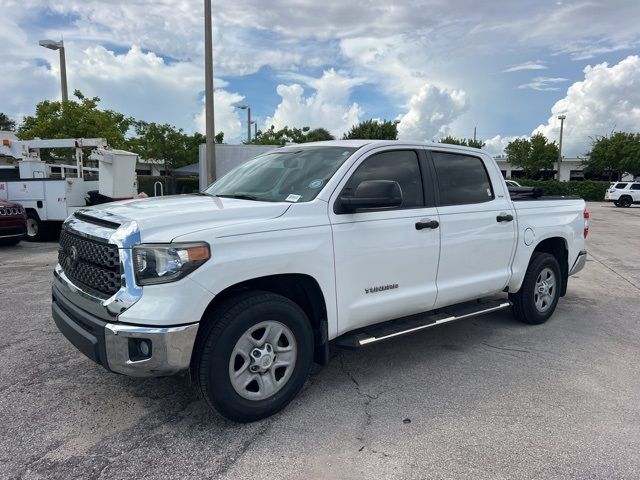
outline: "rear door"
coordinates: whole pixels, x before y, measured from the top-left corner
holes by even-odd
[[[356,162],[333,194],[329,206],[329,215],[333,231],[339,334],[371,324],[429,310],[433,307],[436,297],[436,278],[439,254],[440,234],[437,227],[438,215],[434,206],[432,183],[429,177],[427,190],[422,175],[429,175],[429,169],[424,151],[419,149],[393,149],[379,150]],[[399,183],[403,194],[403,202],[400,207],[389,209],[374,209],[352,213],[342,213],[334,208],[340,195],[348,195],[364,180],[392,180]],[[425,228],[421,223],[436,222]]]
[[[630,191],[632,198],[634,202],[640,202],[640,183],[632,183],[630,187]]]
[[[435,181],[436,199],[440,223],[441,249],[437,281],[438,295],[436,307],[444,306],[485,296],[500,291],[507,285],[511,272],[511,264],[516,238],[515,216],[510,199],[506,195],[502,177],[489,158],[466,153],[432,150],[430,154]]]

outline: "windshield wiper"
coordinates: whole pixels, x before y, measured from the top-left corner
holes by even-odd
[[[259,201],[257,197],[253,195],[247,194],[217,194],[213,196],[225,198],[243,199],[246,200]]]

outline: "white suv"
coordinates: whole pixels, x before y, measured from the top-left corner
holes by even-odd
[[[640,182],[618,182],[611,185],[605,194],[605,201],[613,202],[618,207],[626,208],[631,206],[633,204],[640,204]]]

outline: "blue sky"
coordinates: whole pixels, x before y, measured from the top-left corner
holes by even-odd
[[[589,137],[608,133],[612,128],[640,131],[640,60],[637,55],[640,44],[640,2],[627,0],[599,1],[457,1],[427,0],[396,4],[375,0],[361,2],[292,0],[282,1],[216,0],[214,6],[216,130],[224,130],[227,142],[241,141],[246,134],[246,112],[233,108],[236,103],[249,103],[260,128],[291,126],[326,127],[338,137],[356,122],[370,118],[398,119],[400,136],[405,139],[432,140],[446,135],[471,136],[475,127],[493,153],[499,153],[510,139],[540,131],[555,141],[558,135],[557,113],[566,113],[565,147],[567,154],[582,154],[588,149]],[[203,83],[202,2],[198,0],[61,0],[55,3],[31,0],[0,0],[4,15],[0,20],[0,61],[4,67],[0,83],[0,110],[18,119],[33,112],[37,101],[60,98],[57,53],[37,46],[39,38],[65,39],[70,87],[102,98],[103,105],[145,120],[171,123],[188,131],[203,130]]]

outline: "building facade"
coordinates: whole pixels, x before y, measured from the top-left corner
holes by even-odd
[[[585,157],[564,157],[560,163],[559,174],[559,181],[584,180]],[[514,178],[515,179],[524,177],[524,173],[520,167],[513,166],[508,160],[506,156],[496,156],[495,159],[504,177],[508,179]],[[552,178],[558,178],[558,162],[554,162]]]

